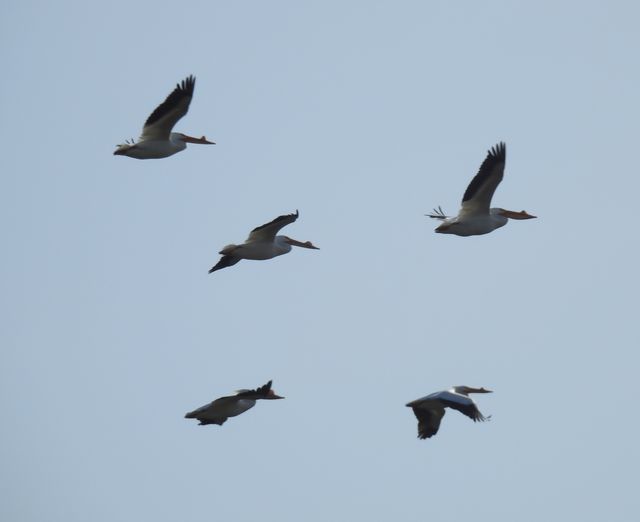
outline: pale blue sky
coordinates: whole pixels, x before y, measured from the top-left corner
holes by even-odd
[[[639,250],[637,213],[640,68],[639,9],[636,2],[323,2],[103,2],[5,2],[0,9],[2,119],[0,123],[3,233],[1,335],[0,519],[9,521],[376,521],[629,521],[640,513],[637,489],[640,425],[637,416]],[[493,204],[541,216],[474,238],[435,235],[425,212],[438,205],[452,213],[489,148],[502,139],[507,143],[507,169]],[[111,155],[116,143],[138,134],[147,115],[189,73],[198,77],[193,104],[175,130],[215,140],[215,147],[193,147],[165,160],[141,161]],[[208,275],[222,245],[243,239],[251,228],[297,208],[301,217],[286,234],[316,243],[321,251],[298,250],[270,262],[248,262]],[[448,413],[436,438],[420,442],[407,401],[456,384],[488,387],[496,392],[479,398],[480,409],[494,419],[477,425],[455,412]],[[286,400],[264,403],[221,426],[199,427],[183,413],[236,389],[261,385],[270,379]]]

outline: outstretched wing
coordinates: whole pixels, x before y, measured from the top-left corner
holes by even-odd
[[[228,255],[223,255],[215,266],[212,267],[208,272],[209,274],[221,269],[237,264],[242,258],[235,257]]]
[[[228,419],[228,417],[220,417],[216,418],[198,419],[196,420],[199,420],[199,425],[211,425],[209,424],[223,425]]]
[[[442,419],[445,413],[444,407],[440,409],[428,407],[414,406],[412,408],[415,415],[418,420],[418,438],[423,439],[429,438],[437,433]]]
[[[217,399],[210,403],[190,412],[185,415],[185,418],[190,419],[197,419],[200,425],[216,424],[221,426],[227,420],[227,416],[218,414],[220,407],[224,405],[225,401],[231,399],[231,397],[225,397],[223,398]]]
[[[462,413],[473,420],[474,422],[487,420],[489,418],[483,416],[472,399],[466,396],[459,394],[446,391],[439,394],[438,398],[445,407],[449,407]]]
[[[253,229],[248,237],[247,242],[256,241],[273,241],[276,235],[283,227],[296,221],[299,215],[298,209],[294,214],[282,215],[267,223]]]
[[[257,397],[255,396],[262,397],[268,395],[272,385],[272,380],[264,385],[253,390],[242,390],[238,391],[236,396],[247,397]]]
[[[195,78],[191,75],[182,81],[152,113],[148,118],[143,128],[141,140],[167,140],[174,126],[188,111],[191,100],[193,96],[195,84]]]
[[[506,147],[505,143],[501,142],[490,149],[478,172],[467,187],[462,200],[462,212],[469,214],[488,214],[492,197],[496,189],[503,178],[506,159]]]

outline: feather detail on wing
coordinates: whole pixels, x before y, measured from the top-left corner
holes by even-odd
[[[253,390],[238,390],[235,396],[266,396],[268,395],[272,385],[272,380],[264,385]]]
[[[215,271],[232,266],[238,263],[242,259],[238,257],[234,257],[230,255],[223,255],[220,259],[217,264],[212,267],[208,272],[209,274]]]
[[[296,221],[299,215],[298,209],[294,214],[281,215],[270,222],[254,228],[249,235],[247,242],[252,241],[273,241],[276,235],[283,227]]]
[[[503,178],[506,159],[506,146],[502,141],[489,151],[478,172],[467,187],[462,200],[462,209],[461,213],[475,214],[480,213],[484,214],[489,212],[491,200],[496,189]]]
[[[481,413],[472,399],[463,395],[446,391],[440,393],[438,398],[443,406],[457,410],[474,421],[486,421],[489,417],[484,417]]]
[[[423,408],[419,406],[414,406],[412,409],[418,421],[418,438],[423,439],[429,438],[437,433],[442,419],[445,414],[444,408],[437,409],[435,408]]]
[[[195,84],[195,78],[191,75],[182,81],[152,113],[148,118],[143,128],[141,139],[148,140],[167,140],[175,124],[188,112],[189,106],[193,96]]]

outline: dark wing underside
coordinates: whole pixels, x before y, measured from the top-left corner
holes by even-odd
[[[268,395],[271,389],[272,383],[271,379],[269,382],[262,386],[257,388],[254,390],[249,390],[240,392],[235,396],[240,397],[253,398],[260,397],[264,397]]]
[[[204,425],[213,424],[222,425],[226,421],[228,417],[223,416],[217,417],[210,417],[208,413],[211,407],[221,399],[216,400],[208,405],[204,406],[186,414],[184,418],[191,419],[197,419],[200,425]]]
[[[187,113],[194,91],[195,83],[195,79],[192,75],[182,81],[152,113],[148,118],[143,129],[143,136],[151,130],[150,127],[154,127],[154,135],[161,129],[164,135],[164,139],[168,139],[171,130],[180,118],[181,118]]]
[[[282,215],[267,223],[253,229],[250,233],[248,240],[273,240],[280,229],[296,221],[299,215],[298,209],[294,214]]]
[[[482,421],[486,420],[477,407],[475,403],[469,399],[469,402],[465,404],[459,402],[446,400],[447,399],[440,399],[442,404],[447,407],[454,409],[462,413],[466,416],[470,418],[475,422],[478,421]]]
[[[228,267],[232,266],[239,262],[241,258],[225,255],[221,257],[221,258],[216,265],[211,268],[207,273],[212,273],[215,271]]]
[[[418,420],[418,439],[424,439],[429,438],[437,433],[442,419],[445,413],[444,409],[440,410],[423,408],[416,406],[412,408],[415,415]]]
[[[212,419],[209,418],[207,419],[198,418],[196,417],[199,421],[199,425],[212,425],[210,424],[222,425],[226,422],[228,418],[227,417],[223,417]]]
[[[478,172],[467,187],[462,200],[463,206],[467,202],[474,200],[474,206],[480,207],[488,212],[491,200],[496,189],[503,178],[506,159],[506,147],[505,143],[501,142],[490,149]]]

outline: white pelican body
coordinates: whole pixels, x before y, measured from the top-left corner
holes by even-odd
[[[137,143],[132,140],[119,145],[113,155],[121,155],[139,159],[156,159],[170,156],[185,149],[187,143],[208,144],[214,144],[213,142],[207,141],[205,137],[196,138],[180,133],[170,132],[177,121],[187,113],[195,89],[195,79],[192,75],[179,84],[163,103],[156,108],[146,121],[141,135]]]
[[[128,146],[123,150],[119,149],[114,152],[114,155],[123,155],[137,159],[155,159],[164,158],[172,155],[185,149],[187,140],[191,138],[178,133],[170,133],[168,140],[144,140],[142,136],[137,143],[119,145],[119,147]]]
[[[506,159],[506,145],[501,142],[489,151],[478,172],[467,188],[463,197],[461,209],[456,217],[447,217],[440,207],[428,216],[443,221],[435,230],[438,233],[453,234],[461,236],[484,235],[507,224],[509,218],[523,220],[537,217],[523,211],[519,212],[511,211],[500,208],[490,208],[491,200],[496,189],[503,178]]]
[[[286,236],[275,236],[273,241],[253,241],[240,245],[229,245],[222,250],[219,254],[232,254],[236,257],[244,259],[259,260],[265,260],[285,254],[292,250],[292,244],[288,242]]]
[[[295,214],[283,215],[271,221],[252,230],[246,241],[240,245],[231,244],[223,248],[219,253],[223,256],[214,267],[210,268],[209,273],[234,265],[243,259],[258,260],[270,259],[290,252],[293,246],[311,249],[319,249],[310,242],[301,242],[288,237],[275,234],[283,227],[297,220],[299,214],[297,210]]]
[[[184,418],[194,418],[198,420],[200,425],[215,424],[220,425],[224,424],[229,417],[233,417],[241,414],[255,406],[257,400],[263,399],[268,400],[282,399],[285,398],[275,394],[271,387],[273,381],[269,381],[267,384],[255,390],[238,390],[235,395],[227,396],[219,398],[208,404],[186,414]]]
[[[437,392],[415,400],[405,405],[412,408],[418,421],[418,438],[422,439],[429,438],[437,433],[446,407],[452,408],[459,411],[470,418],[475,422],[488,420],[491,417],[484,417],[478,409],[476,404],[468,395],[471,393],[492,393],[491,391],[483,388],[473,388],[465,386],[457,386],[448,390]]]

